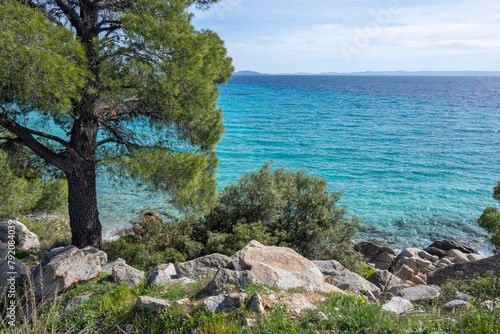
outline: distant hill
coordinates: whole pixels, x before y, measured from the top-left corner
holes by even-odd
[[[335,72],[313,73],[300,72],[294,73],[285,73],[273,74],[276,75],[312,75],[333,76],[346,75],[373,76],[500,76],[500,71],[367,71],[363,72]],[[240,71],[233,74],[236,75],[272,75],[270,74],[257,72],[255,71],[250,71]]]
[[[244,71],[239,71],[234,73],[233,75],[267,75],[269,74],[259,73],[261,72],[251,71],[246,70]]]

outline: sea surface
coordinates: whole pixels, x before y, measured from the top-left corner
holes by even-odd
[[[485,253],[492,253],[487,234],[477,226],[476,220],[486,206],[499,206],[492,196],[492,189],[500,179],[500,77],[344,76],[236,76],[226,85],[220,87],[221,93],[218,105],[224,110],[225,134],[216,149],[220,164],[217,174],[219,189],[238,180],[241,175],[256,169],[271,160],[276,168],[306,169],[327,179],[330,191],[345,191],[342,205],[349,207],[349,214],[358,216],[364,221],[358,240],[377,240],[386,242],[399,250],[407,246],[425,247],[435,240],[451,238],[469,242]],[[111,187],[104,176],[100,176],[98,188],[101,218],[107,237],[125,226],[146,208],[155,209],[167,215],[175,215],[159,195],[147,193],[132,186]]]

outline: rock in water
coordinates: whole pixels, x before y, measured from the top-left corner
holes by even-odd
[[[478,254],[478,253],[471,245],[461,242],[457,241],[444,240],[440,241],[436,241],[428,247],[432,247],[440,249],[446,251],[454,249],[458,250],[465,254],[471,254],[469,253]]]

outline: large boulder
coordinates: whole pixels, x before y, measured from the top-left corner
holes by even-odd
[[[443,240],[441,241],[436,241],[432,243],[429,247],[432,247],[440,249],[446,251],[454,249],[458,250],[465,254],[471,254],[469,253],[478,254],[478,252],[470,245],[462,242],[456,241],[447,240]]]
[[[225,255],[219,254],[216,253],[198,258],[193,260],[177,264],[175,267],[178,277],[198,278],[199,277],[205,276],[210,273],[216,273],[220,268],[224,268],[231,262],[231,258]]]
[[[242,269],[251,271],[257,282],[272,287],[283,289],[302,287],[308,284],[314,289],[323,290],[324,276],[314,263],[305,258],[293,250],[285,247],[265,246],[256,241],[252,241],[235,255],[236,265]]]
[[[375,268],[382,270],[387,270],[389,268],[396,258],[396,252],[387,246],[383,246],[379,245],[369,242],[361,242],[353,246],[355,250],[362,253],[365,257],[366,261],[375,266]]]
[[[0,294],[7,291],[17,291],[18,288],[29,283],[30,271],[23,262],[16,258],[13,259],[0,261]]]
[[[0,221],[0,248],[7,248],[9,239],[9,235],[14,235],[15,246],[16,250],[21,250],[29,252],[35,252],[39,250],[40,244],[37,236],[32,232],[27,229],[25,225],[20,222],[12,220],[6,221]]]
[[[87,281],[97,277],[101,270],[101,259],[96,254],[86,253],[74,246],[69,246],[65,247],[57,248],[49,252],[41,262],[35,269],[31,275],[31,277],[35,290],[36,296],[47,295],[51,295],[56,294],[78,282]]]
[[[137,287],[140,283],[145,277],[145,273],[142,271],[132,267],[126,264],[123,264],[112,267],[112,278],[115,283],[120,284],[126,284],[132,287]]]
[[[256,282],[256,278],[251,271],[235,271],[223,268],[216,273],[214,278],[208,287],[208,292],[211,294],[223,293],[228,284],[234,285],[239,288],[243,288],[248,285]]]
[[[472,279],[477,274],[482,275],[490,271],[492,271],[495,275],[500,276],[500,254],[477,261],[459,263],[439,269],[427,275],[428,277],[428,284],[442,285],[452,278],[456,278],[460,271],[462,274],[461,278],[468,279]]]
[[[349,291],[353,290],[369,296],[370,298],[372,293],[376,299],[380,294],[380,289],[374,284],[368,281],[359,275],[348,270],[335,260],[331,260],[327,261],[313,261],[313,262],[321,272],[325,275],[326,281],[342,290]]]
[[[149,284],[158,284],[158,285],[171,283],[173,279],[177,279],[177,274],[174,264],[170,263],[168,264],[163,264],[152,269],[147,275],[147,279]]]

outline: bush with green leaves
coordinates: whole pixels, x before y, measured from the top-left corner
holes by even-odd
[[[204,223],[206,229],[210,231],[209,238],[213,239],[217,237],[219,244],[227,244],[228,235],[237,235],[240,230],[245,228],[257,234],[261,233],[265,243],[290,247],[306,257],[314,259],[332,259],[351,247],[348,245],[357,231],[356,227],[359,221],[357,217],[347,218],[347,208],[338,206],[341,201],[342,191],[330,193],[327,189],[327,180],[318,176],[307,174],[305,170],[296,171],[279,168],[273,171],[270,163],[266,163],[259,169],[242,176],[240,180],[234,184],[227,186],[219,196],[216,206],[212,210],[205,218]]]
[[[16,152],[10,148],[13,144],[6,139],[0,141],[0,217],[13,217],[20,214],[39,213],[44,212],[52,212],[62,208],[67,203],[67,188],[66,181],[52,174],[40,160],[35,158],[27,149],[21,149]]]
[[[498,209],[493,207],[487,207],[483,212],[481,216],[478,220],[479,226],[484,229],[488,232],[492,234],[490,241],[496,247],[497,251],[500,251],[500,213]],[[496,200],[500,201],[500,180],[493,190],[493,196]]]

